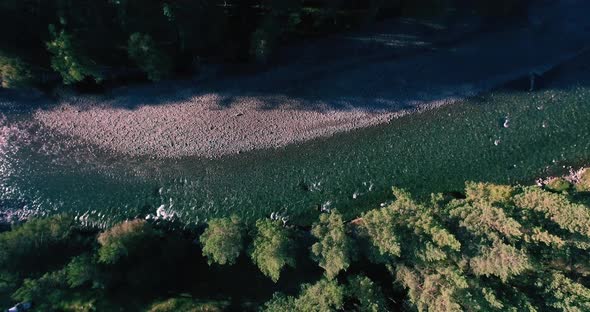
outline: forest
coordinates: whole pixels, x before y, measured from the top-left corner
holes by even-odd
[[[0,27],[5,30],[0,41],[0,85],[5,88],[31,87],[51,87],[62,84],[92,85],[120,84],[132,81],[151,81],[197,74],[204,64],[252,64],[258,68],[271,65],[275,52],[291,43],[340,32],[349,31],[386,18],[434,15],[458,9],[488,18],[520,18],[530,0],[483,0],[479,1],[451,0],[340,0],[336,1],[314,0],[289,0],[271,1],[249,0],[165,0],[152,1],[130,0],[5,0],[0,3]]]
[[[321,213],[311,227],[294,226],[272,217],[249,223],[235,216],[212,219],[202,228],[181,228],[172,222],[137,219],[124,221],[107,229],[83,228],[66,215],[33,219],[0,233],[0,295],[0,304],[7,306],[16,302],[31,302],[35,311],[409,311],[590,311],[590,171],[586,170],[574,184],[561,178],[550,179],[542,186],[515,186],[468,182],[462,194],[432,194],[430,198],[418,200],[402,189],[392,188],[394,200],[367,211],[353,220],[345,220],[337,210]]]
[[[80,0],[0,0],[0,91],[9,99],[0,101],[0,218],[0,293],[0,310],[21,305],[40,312],[145,311],[266,311],[270,312],[389,311],[449,312],[454,311],[590,312],[590,169],[587,156],[590,146],[587,54],[566,62],[561,55],[578,52],[578,39],[590,39],[590,32],[565,36],[562,29],[585,29],[583,4],[545,6],[538,24],[527,8],[534,0]],[[207,108],[208,101],[217,105],[217,97],[204,95],[203,100],[185,89],[200,89],[198,77],[209,66],[222,66],[229,74],[258,73],[288,63],[298,44],[333,43],[326,38],[352,33],[391,19],[398,21],[446,16],[447,21],[458,13],[474,18],[475,32],[460,39],[478,43],[457,48],[451,40],[440,58],[399,58],[401,66],[375,71],[386,63],[371,62],[365,70],[338,71],[344,62],[279,85],[276,108],[220,96],[219,107]],[[257,151],[240,148],[210,159],[196,153],[244,143],[248,138],[270,134],[268,142],[277,142],[293,132],[319,128],[297,126],[329,114],[328,127],[348,121],[359,125],[365,116],[348,118],[366,108],[370,116],[401,112],[394,106],[368,107],[367,99],[394,104],[409,90],[408,102],[439,86],[446,104],[428,109],[416,106],[416,114],[367,125],[365,130],[350,128],[305,142],[296,139],[284,146],[250,145]],[[171,79],[183,96],[167,102],[154,84],[129,94],[104,92],[106,96],[54,99],[61,91],[98,91]],[[539,63],[500,67],[496,62],[514,54],[515,49],[536,50]],[[281,105],[288,95],[302,102],[320,93],[332,109]],[[294,61],[294,69],[245,84],[236,97],[249,97],[253,89],[280,75],[302,72]],[[19,96],[32,88],[47,92],[48,102]],[[324,73],[335,77],[357,75],[349,81],[303,79]],[[127,154],[127,145],[138,147],[158,147],[143,154]],[[423,32],[443,33],[445,17]],[[505,72],[520,76],[502,84],[496,78]],[[195,142],[208,142],[207,149],[182,149]],[[154,155],[161,148],[185,153]],[[438,64],[449,65],[435,71],[423,71]],[[425,48],[416,52],[428,55],[436,48]],[[380,56],[390,61],[392,47]],[[120,143],[100,145],[98,138]],[[540,74],[532,70],[540,67],[552,69]],[[532,58],[523,51],[516,60]],[[369,50],[383,47],[369,42]],[[482,57],[484,50],[498,55]]]

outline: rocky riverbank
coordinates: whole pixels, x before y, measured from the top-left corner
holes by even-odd
[[[590,21],[583,15],[590,7],[590,2],[567,0],[541,6],[532,12],[529,24],[468,38],[453,45],[432,46],[415,55],[387,57],[379,48],[375,58],[351,56],[332,63],[298,63],[259,73],[234,77],[219,77],[205,84],[188,81],[180,82],[170,81],[152,85],[117,89],[104,96],[94,97],[67,96],[56,106],[35,111],[34,116],[45,127],[79,140],[129,155],[147,155],[160,158],[194,156],[215,157],[260,148],[278,147],[336,133],[387,122],[400,115],[448,104],[493,88],[512,80],[534,73],[538,75],[585,51],[590,42]]]

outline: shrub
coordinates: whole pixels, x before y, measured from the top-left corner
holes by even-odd
[[[151,36],[147,34],[138,33],[136,32],[129,37],[127,50],[130,58],[138,65],[141,70],[145,72],[150,80],[155,81],[161,80],[170,74],[172,70],[172,62],[168,55],[158,48]]]

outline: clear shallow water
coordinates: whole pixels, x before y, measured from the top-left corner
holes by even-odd
[[[395,185],[409,189],[418,196],[426,196],[431,192],[461,191],[465,180],[488,181],[503,183],[532,183],[535,177],[587,163],[590,157],[590,88],[580,85],[576,87],[558,88],[532,93],[503,91],[450,106],[394,120],[391,124],[342,134],[276,150],[261,150],[214,160],[191,158],[176,160],[157,160],[116,155],[45,132],[29,120],[28,113],[13,113],[3,118],[0,124],[0,208],[3,220],[15,220],[32,216],[66,212],[74,214],[84,224],[103,226],[128,218],[146,218],[173,219],[189,225],[201,222],[213,216],[236,214],[252,220],[278,211],[298,223],[308,223],[317,216],[319,207],[340,209],[349,217],[375,207],[390,197],[390,187]],[[506,118],[510,118],[510,127],[502,127]]]

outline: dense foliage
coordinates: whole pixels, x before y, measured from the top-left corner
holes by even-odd
[[[480,12],[484,15],[513,15],[522,10],[528,0],[479,1],[475,4],[461,0],[420,0],[372,1],[348,0],[322,1],[300,0],[261,1],[213,0],[209,1],[191,0],[144,1],[140,0],[53,0],[35,1],[5,0],[0,2],[0,27],[6,31],[0,39],[0,55],[8,53],[19,58],[9,58],[10,64],[0,58],[0,73],[3,87],[17,87],[27,83],[42,83],[55,80],[47,75],[52,70],[66,84],[134,76],[138,68],[147,79],[156,80],[164,78],[173,72],[196,72],[202,59],[213,62],[252,62],[268,63],[281,43],[338,31],[348,30],[379,18],[414,15],[432,15],[450,11],[451,7]]]
[[[83,52],[72,35],[63,30],[58,32],[53,25],[50,25],[51,40],[47,44],[48,51],[52,54],[51,63],[51,68],[61,76],[65,84],[70,84],[82,81],[87,77],[91,77],[100,82],[101,77],[96,68],[96,64]]]
[[[379,254],[399,283],[407,289],[409,302],[419,310],[424,311],[499,310],[506,311],[546,311],[556,307],[555,302],[560,302],[562,310],[583,311],[590,308],[590,297],[586,296],[590,263],[587,251],[590,246],[590,209],[582,204],[572,203],[566,195],[548,192],[536,187],[511,187],[480,183],[468,183],[466,189],[466,199],[446,199],[442,196],[433,196],[432,202],[421,204],[414,201],[405,192],[394,190],[397,200],[379,211],[369,211],[363,224],[372,246]],[[557,295],[550,287],[556,287],[566,293]],[[376,227],[383,231],[379,236],[371,235]],[[390,241],[398,242],[394,248],[390,248]],[[381,214],[384,218],[375,218],[372,214]],[[570,296],[572,300],[562,301]]]
[[[216,263],[221,265],[230,264],[234,264],[236,260],[241,253],[244,247],[243,245],[244,235],[241,222],[237,216],[231,216],[233,217],[214,219],[209,222],[207,228],[201,236],[200,241],[203,247],[203,255],[207,257],[210,264]]]
[[[134,249],[139,249],[144,247],[147,241],[155,238],[159,234],[144,220],[132,220],[134,221],[124,222],[116,225],[110,229],[100,234],[97,239],[100,246],[98,250],[98,261],[105,263],[115,263],[122,258],[126,257],[129,253],[133,253]]]
[[[72,220],[61,216],[49,219],[40,219],[28,222],[21,226],[15,228],[11,231],[5,232],[0,235],[0,268],[7,273],[22,276],[28,272],[33,268],[37,271],[42,271],[48,268],[50,264],[47,260],[59,258],[59,252],[67,248],[67,241],[76,239],[72,235]],[[45,263],[38,263],[38,259],[46,259]]]
[[[34,301],[36,311],[111,311],[115,306],[134,311],[213,311],[236,310],[291,311],[386,311],[403,309],[413,311],[589,311],[590,304],[590,208],[586,205],[588,193],[575,191],[583,181],[579,176],[568,189],[558,191],[548,186],[512,186],[468,182],[463,196],[434,194],[427,201],[416,201],[405,191],[393,188],[395,200],[346,223],[337,211],[322,214],[310,231],[286,225],[280,221],[264,218],[251,225],[235,217],[212,219],[200,236],[201,251],[194,231],[185,232],[167,229],[160,224],[141,220],[126,221],[100,232],[77,229],[72,220],[64,216],[31,220],[0,235],[0,291],[11,295],[12,301]],[[9,304],[9,298],[0,298],[1,304]],[[226,266],[208,266],[207,262],[222,264]],[[247,248],[249,257],[240,256]]]
[[[4,88],[16,88],[28,85],[32,79],[32,74],[29,66],[18,57],[12,57],[5,55],[0,52],[0,86]]]
[[[265,311],[272,311],[276,312],[283,311],[330,311],[343,309],[344,303],[344,287],[333,280],[322,279],[314,284],[306,284],[302,285],[300,294],[298,298],[287,297],[283,297],[280,295],[275,295],[272,300],[266,304]]]
[[[324,270],[327,278],[332,279],[339,274],[340,271],[345,271],[350,265],[354,252],[352,242],[346,231],[344,222],[341,215],[336,211],[329,214],[322,214],[318,223],[314,224],[311,232],[318,241],[311,247],[312,256]]]
[[[262,273],[271,278],[274,282],[278,281],[281,272],[285,266],[295,267],[296,261],[293,254],[295,242],[289,236],[288,230],[281,225],[280,221],[263,219],[256,222],[256,227],[257,233],[253,242],[250,255],[252,260],[260,269]]]

